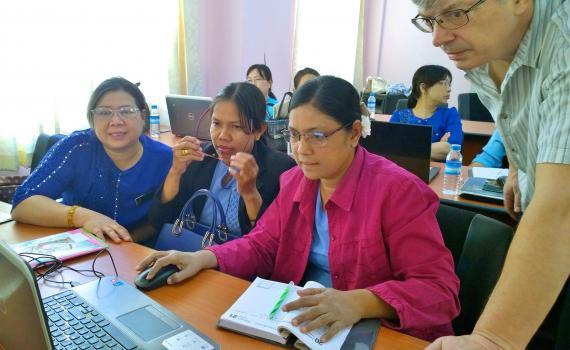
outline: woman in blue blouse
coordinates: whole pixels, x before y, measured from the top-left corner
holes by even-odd
[[[116,242],[133,240],[128,231],[144,226],[154,192],[164,180],[172,162],[172,152],[169,147],[142,134],[148,112],[145,97],[136,85],[123,78],[116,77],[103,81],[95,90],[88,103],[87,116],[91,129],[74,132],[61,140],[51,148],[37,168],[17,190],[13,200],[12,217],[18,221],[37,225],[61,227],[82,227],[102,238],[107,236]],[[55,200],[62,197],[61,203]]]
[[[444,67],[436,65],[427,65],[419,68],[413,76],[412,87],[412,91],[408,101],[408,108],[395,111],[389,122],[395,122],[431,126],[432,128],[432,137],[431,158],[435,160],[444,160],[450,149],[450,144],[462,144],[463,136],[461,121],[459,113],[455,107],[450,108],[439,106],[448,102],[450,96],[452,76],[449,70]]]
[[[246,75],[247,77],[247,82],[251,83],[259,88],[263,94],[266,100],[266,106],[267,110],[265,120],[274,119],[274,106],[279,102],[274,94],[271,89],[273,81],[272,80],[272,75],[271,71],[267,65],[261,64],[254,64],[248,68]]]

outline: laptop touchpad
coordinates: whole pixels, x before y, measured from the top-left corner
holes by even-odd
[[[142,339],[147,342],[166,334],[180,327],[178,323],[168,317],[152,306],[149,305],[138,309],[117,317],[120,322]]]

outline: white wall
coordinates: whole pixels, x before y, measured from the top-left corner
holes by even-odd
[[[401,82],[411,86],[412,76],[418,67],[428,64],[437,64],[450,69],[453,77],[452,93],[449,102],[450,106],[457,106],[457,94],[470,92],[470,84],[464,77],[464,73],[456,68],[441,49],[434,47],[431,42],[431,35],[418,31],[409,20],[417,14],[417,9],[410,0],[385,0],[385,4],[382,23],[383,31],[380,39],[380,58],[378,75],[392,83]]]

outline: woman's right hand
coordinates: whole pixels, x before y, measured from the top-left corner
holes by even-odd
[[[139,272],[151,267],[146,279],[152,279],[161,268],[168,265],[175,265],[180,271],[171,275],[166,282],[172,284],[178,283],[195,275],[202,270],[208,268],[213,268],[217,267],[217,260],[214,254],[207,250],[192,253],[190,252],[173,251],[163,251],[155,252],[145,258],[134,268]]]
[[[200,145],[200,142],[197,138],[189,136],[185,136],[176,143],[173,147],[173,161],[171,169],[175,172],[180,175],[185,172],[187,168],[192,161],[200,161],[204,159],[203,151]]]
[[[123,241],[133,241],[128,231],[128,230],[111,218],[95,211],[80,207],[76,210],[74,222],[77,226],[81,227],[97,236],[97,237],[105,241],[105,236],[107,236],[116,243],[119,243]]]

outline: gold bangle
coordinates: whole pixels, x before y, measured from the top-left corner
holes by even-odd
[[[68,209],[67,216],[67,222],[69,227],[76,227],[74,223],[74,217],[75,211],[80,207],[77,205],[73,205]]]

